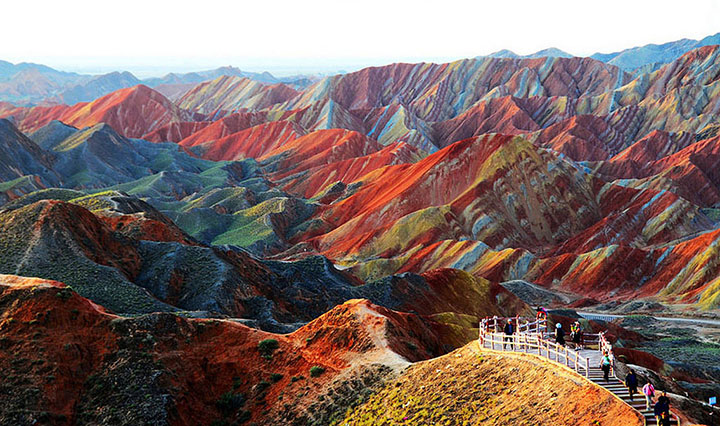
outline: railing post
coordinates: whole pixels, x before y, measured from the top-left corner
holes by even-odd
[[[585,374],[586,378],[589,378],[589,358],[587,358],[585,359],[586,363],[586,367]]]
[[[541,356],[542,346],[542,340],[538,338],[538,355]]]

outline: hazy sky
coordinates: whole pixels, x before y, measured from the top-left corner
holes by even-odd
[[[278,74],[301,72],[348,70],[370,65],[401,61],[441,61],[482,55],[505,48],[525,55],[547,47],[556,47],[580,56],[684,38],[698,39],[720,31],[720,0],[653,0],[463,1],[453,0],[421,1],[367,0],[362,1],[320,0],[271,1],[179,0],[172,1],[136,0],[111,1],[95,0],[34,1],[6,0],[3,5],[3,22],[0,28],[0,59],[16,62],[40,62],[60,69],[90,72],[126,69],[142,75],[213,68],[222,65],[232,65],[249,70],[269,70]]]

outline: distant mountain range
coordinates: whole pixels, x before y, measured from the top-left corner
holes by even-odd
[[[650,44],[626,49],[621,51],[609,53],[595,53],[589,57],[618,67],[627,71],[651,72],[663,65],[673,61],[689,51],[703,46],[720,44],[720,33],[699,40],[683,39],[661,44]],[[556,48],[548,48],[528,55],[519,55],[509,50],[504,49],[487,55],[487,57],[521,59],[527,59],[543,57],[558,57],[567,58],[576,56]]]
[[[18,105],[59,104],[73,104],[81,102],[89,102],[114,91],[142,84],[155,88],[159,88],[160,92],[172,97],[178,96],[198,83],[224,76],[242,77],[266,84],[274,84],[283,83],[297,87],[305,87],[316,81],[317,77],[301,75],[278,78],[267,72],[259,73],[247,72],[234,67],[228,66],[206,71],[185,73],[170,73],[162,77],[139,79],[130,72],[114,72],[98,75],[86,75],[59,71],[44,65],[29,63],[14,64],[0,60],[0,100]]]
[[[244,71],[238,68],[227,66],[205,71],[184,73],[170,73],[162,77],[140,79],[129,72],[114,72],[98,75],[88,75],[59,71],[44,65],[31,63],[14,64],[0,60],[0,100],[19,106],[39,105],[72,104],[91,101],[117,90],[142,84],[155,89],[172,100],[179,99],[189,90],[199,83],[212,80],[222,76],[241,77],[265,84],[274,84],[283,83],[298,89],[303,89],[318,81],[318,77],[310,75],[298,75],[286,77],[276,77],[268,72],[257,73]],[[654,44],[630,48],[617,52],[592,54],[591,58],[616,66],[626,71],[638,73],[654,71],[664,64],[671,62],[691,50],[708,45],[720,44],[720,33],[698,40],[683,39],[658,45]],[[493,58],[529,59],[542,57],[569,58],[575,56],[556,48],[548,48],[528,55],[519,55],[509,50],[501,50],[485,56]]]
[[[527,55],[519,55],[509,50],[505,49],[487,55],[488,57],[499,58],[526,59],[536,58],[543,57],[556,57],[569,58],[575,56],[556,48],[547,48],[531,54]]]
[[[596,53],[590,57],[619,67],[629,71],[653,65],[657,68],[660,65],[671,62],[689,51],[703,46],[720,44],[720,33],[699,40],[683,39],[662,44],[652,44],[626,49],[618,52],[608,53]]]

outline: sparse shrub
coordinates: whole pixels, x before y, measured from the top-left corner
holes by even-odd
[[[302,378],[297,376],[292,376],[291,378],[291,382],[294,383],[300,380]]]
[[[233,377],[233,390],[237,389],[242,386],[242,379],[239,377]]]
[[[276,383],[279,381],[283,378],[283,375],[279,373],[274,373],[270,376],[270,380],[274,383]]]
[[[216,402],[216,406],[221,412],[225,413],[229,413],[236,410],[244,405],[245,401],[245,398],[243,394],[236,394],[232,392],[225,392]]]
[[[310,376],[313,377],[317,377],[321,375],[325,372],[325,369],[323,367],[319,366],[314,366],[310,368]]]
[[[268,388],[269,388],[271,384],[269,382],[265,381],[260,381],[256,386],[258,392],[262,392]]]
[[[73,291],[69,288],[64,288],[62,289],[56,293],[56,296],[64,301],[67,301],[72,295]]]
[[[251,419],[251,412],[246,410],[241,410],[237,418],[237,423],[244,423]]]
[[[279,342],[275,339],[266,339],[258,342],[258,350],[263,357],[267,359],[272,358],[273,352],[279,348]]]

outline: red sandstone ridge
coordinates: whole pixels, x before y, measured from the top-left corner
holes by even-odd
[[[677,194],[702,206],[712,206],[720,201],[720,173],[718,172],[720,164],[720,136],[695,142],[692,134],[684,133],[673,135],[663,132],[653,132],[606,162],[599,164],[596,170],[608,178],[629,179],[638,179],[637,186],[662,190],[670,190]]]
[[[239,112],[222,118],[195,132],[187,136],[178,142],[181,146],[190,147],[211,142],[260,124],[265,123],[266,117],[266,113],[259,113]]]
[[[80,128],[87,127],[100,123],[107,123],[123,136],[138,138],[174,121],[186,121],[192,118],[190,114],[181,110],[161,94],[143,85],[119,90],[109,94],[89,103],[81,103],[71,106],[63,105],[48,107],[19,108],[5,112],[3,116],[14,118],[22,130],[26,132],[31,132],[44,126],[53,120],[58,120],[70,125]]]
[[[373,388],[395,369],[407,365],[409,361],[436,356],[452,333],[447,327],[415,315],[399,313],[375,306],[364,300],[353,300],[339,306],[291,334],[279,335],[258,331],[230,321],[188,319],[169,314],[155,314],[139,318],[124,318],[111,315],[58,282],[0,275],[0,345],[0,371],[5,379],[0,386],[14,386],[0,408],[0,419],[14,423],[32,422],[42,410],[45,421],[61,424],[131,421],[146,423],[150,418],[168,424],[208,424],[214,420],[243,418],[257,422],[292,423],[293,419],[323,419],[337,411],[345,412],[344,398],[358,398],[353,392],[338,386],[347,383],[350,387]],[[258,343],[270,339],[276,342],[276,348],[262,353]],[[321,367],[324,371],[316,376],[310,373],[311,367]],[[43,392],[28,394],[30,388],[42,388]],[[145,400],[149,405],[136,406],[138,400]],[[335,404],[319,401],[339,399]]]
[[[626,141],[626,136],[622,128],[616,125],[607,119],[591,115],[579,115],[552,125],[537,132],[531,139],[537,145],[547,147],[564,154],[576,161],[590,161],[605,160],[624,148]]]
[[[222,114],[226,111],[251,110],[260,110],[293,98],[299,94],[296,90],[284,84],[267,85],[247,78],[232,76],[222,76],[210,81],[201,83],[185,93],[178,101],[178,106],[184,109],[212,115]]]
[[[330,206],[322,218],[336,229],[316,239],[317,247],[332,256],[369,250],[391,257],[398,250],[442,239],[481,239],[492,246],[517,235],[516,243],[534,247],[553,242],[561,225],[560,216],[564,227],[572,226],[576,232],[594,223],[601,216],[591,192],[590,182],[579,182],[570,177],[575,171],[548,153],[539,151],[527,141],[507,135],[492,135],[460,141],[414,164],[404,164],[378,169],[362,178],[363,184],[356,193]],[[508,194],[523,186],[528,190],[527,196],[515,199],[512,218],[508,216],[506,205],[500,200]],[[576,217],[576,210],[582,205],[587,206],[585,214]],[[484,231],[474,224],[479,221],[488,225]],[[493,183],[502,177],[505,185],[499,186]],[[522,220],[528,221],[529,226],[517,227]],[[398,239],[395,233],[402,234],[404,238]]]
[[[202,157],[213,161],[236,160],[247,158],[260,158],[305,134],[305,130],[293,123],[286,121],[276,121],[255,126],[201,145]]]
[[[433,126],[435,139],[442,148],[454,142],[488,133],[519,134],[539,130],[539,125],[532,119],[528,113],[519,107],[515,99],[511,97],[495,98],[488,101],[479,103],[453,119],[438,123]]]
[[[388,105],[401,96],[409,110],[420,118],[429,121],[441,121],[453,118],[457,107],[465,110],[489,95],[496,97],[510,95],[518,97],[541,96],[561,96],[576,97],[598,95],[630,80],[629,75],[617,68],[589,58],[546,58],[513,60],[493,58],[483,58],[458,61],[444,64],[397,64],[367,68],[356,72],[331,77],[312,86],[299,96],[290,101],[296,107],[306,104],[320,94],[330,92],[330,97],[339,104],[351,110],[376,108]],[[407,87],[412,87],[412,91],[408,93]],[[580,74],[580,79],[571,77]]]
[[[212,124],[212,122],[204,121],[197,122],[171,122],[153,131],[142,136],[142,139],[154,142],[179,142],[183,139],[195,133]]]

